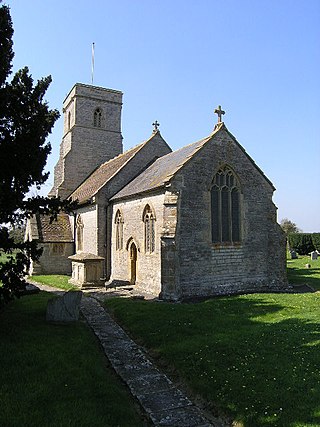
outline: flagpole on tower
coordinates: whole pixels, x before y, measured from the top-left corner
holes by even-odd
[[[95,48],[95,44],[93,41],[92,46],[92,63],[91,78],[91,84],[93,84],[94,80],[94,60]]]

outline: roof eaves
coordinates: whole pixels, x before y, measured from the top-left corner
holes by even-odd
[[[171,182],[167,181],[163,182],[165,183],[161,183],[161,184],[156,186],[142,191],[129,194],[123,196],[117,197],[117,195],[113,196],[110,200],[113,202],[116,202],[121,201],[127,199],[135,198],[138,196],[143,196],[147,195],[151,193],[154,193],[169,186]]]

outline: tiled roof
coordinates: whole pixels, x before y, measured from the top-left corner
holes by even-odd
[[[57,220],[50,223],[50,217],[41,215],[41,216],[37,215],[37,223],[38,227],[39,239],[42,242],[69,242],[73,241],[72,233],[71,228],[69,217],[66,213],[61,213],[57,215]]]
[[[77,200],[78,198],[79,203],[84,203],[96,194],[139,150],[145,145],[147,141],[145,141],[122,154],[104,163],[95,170],[71,195],[72,200]]]
[[[205,143],[222,127],[218,125],[212,134],[205,138],[166,155],[158,159],[149,167],[114,196],[111,200],[115,200],[121,198],[130,196],[136,194],[142,193],[164,186],[188,161],[198,150],[202,148]]]

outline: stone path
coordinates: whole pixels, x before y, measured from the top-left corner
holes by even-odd
[[[141,405],[152,421],[155,426],[171,426],[178,427],[182,426],[191,427],[198,427],[221,426],[221,424],[209,422],[197,407],[178,389],[173,384],[169,379],[154,366],[143,351],[140,346],[133,342],[123,330],[101,306],[97,300],[91,297],[82,297],[81,310],[88,323],[100,341],[107,357],[118,374],[127,384],[133,396],[138,399]]]
[[[201,409],[197,406],[175,386],[169,378],[155,367],[141,347],[134,342],[112,318],[101,305],[99,301],[103,299],[102,293],[84,294],[81,303],[81,311],[89,325],[101,343],[103,349],[112,366],[117,373],[128,386],[132,394],[139,402],[154,426],[189,427],[226,427],[227,423],[210,416],[210,421],[206,418]],[[61,294],[57,289],[37,284],[40,289]]]

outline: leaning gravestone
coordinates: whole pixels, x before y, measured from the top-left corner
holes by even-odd
[[[62,322],[68,322],[77,321],[79,318],[80,304],[82,296],[82,291],[68,291],[63,296],[54,298],[49,300],[47,304],[46,319],[47,321]]]

